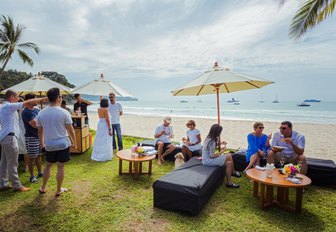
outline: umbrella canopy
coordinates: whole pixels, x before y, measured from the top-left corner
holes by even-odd
[[[209,94],[217,94],[217,106],[218,120],[218,124],[220,124],[220,116],[219,97],[219,93],[228,93],[245,90],[260,88],[272,83],[273,82],[254,77],[241,74],[233,72],[229,69],[225,68],[220,68],[216,62],[212,71],[207,71],[203,74],[192,80],[178,89],[171,91],[174,96],[195,96]]]
[[[118,86],[114,84],[110,81],[104,78],[102,73],[99,79],[96,79],[89,82],[79,86],[75,88],[70,92],[75,93],[90,95],[99,96],[105,96],[112,92],[116,94],[116,96],[127,97],[131,97],[133,98],[134,96],[130,94],[130,93]]]
[[[5,93],[9,89],[14,91],[18,93],[19,95],[23,95],[29,93],[33,93],[37,95],[43,95],[45,96],[48,90],[56,87],[60,89],[62,95],[63,94],[69,94],[71,89],[68,87],[51,80],[47,78],[42,75],[38,74],[38,75],[32,77],[27,80],[20,83],[2,91],[1,93]]]

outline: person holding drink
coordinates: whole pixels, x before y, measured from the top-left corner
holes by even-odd
[[[237,171],[235,171],[234,166],[233,160],[231,154],[223,154],[226,149],[226,141],[220,142],[220,135],[223,128],[219,124],[215,124],[211,126],[211,127],[208,135],[205,140],[203,144],[202,153],[202,164],[208,166],[221,166],[226,165],[226,186],[232,188],[239,188],[239,185],[232,182],[231,177],[233,176],[237,177],[241,177],[241,174]],[[218,148],[219,152],[215,152],[216,148]],[[219,148],[221,144],[223,148]]]
[[[175,145],[171,144],[171,140],[173,137],[173,129],[171,125],[170,126],[171,121],[171,117],[168,116],[163,119],[163,124],[159,125],[156,129],[154,135],[155,140],[156,144],[155,143],[155,148],[158,152],[158,164],[161,165],[164,161],[164,157],[170,154],[175,150]]]
[[[189,120],[186,125],[189,128],[186,133],[187,135],[187,137],[182,138],[183,145],[182,148],[182,152],[183,154],[187,159],[188,160],[193,157],[193,153],[196,153],[200,151],[201,149],[201,139],[200,132],[197,128],[196,130],[196,125],[194,120]]]
[[[267,152],[270,147],[270,145],[269,141],[271,138],[272,134],[269,135],[263,134],[264,126],[261,122],[257,122],[253,124],[254,132],[250,133],[247,137],[248,143],[248,147],[246,153],[246,161],[248,165],[243,172],[245,173],[247,170],[258,165],[260,165],[260,159],[262,158],[266,158]]]

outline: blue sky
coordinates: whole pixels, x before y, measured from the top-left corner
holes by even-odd
[[[276,82],[260,90],[254,90],[221,95],[223,100],[233,97],[247,101],[260,100],[261,94],[266,101],[274,99],[276,92],[282,101],[299,101],[309,97],[325,100],[335,100],[336,46],[335,18],[330,18],[307,33],[299,42],[294,42],[288,38],[288,31],[291,19],[298,7],[298,1],[290,1],[280,8],[276,1],[264,0],[232,1],[192,0],[144,0],[140,1],[130,0],[53,0],[0,0],[0,14],[12,17],[16,23],[23,24],[26,28],[22,42],[30,41],[36,43],[41,49],[41,55],[30,54],[36,64],[32,67],[22,63],[15,55],[6,68],[35,73],[39,71],[56,71],[66,76],[73,84],[78,85],[99,77],[101,72],[106,77],[130,92],[141,100],[181,100],[182,98],[172,97],[170,91],[189,81],[212,67],[216,60],[220,65],[241,73],[248,74]],[[214,99],[209,96],[202,99]]]

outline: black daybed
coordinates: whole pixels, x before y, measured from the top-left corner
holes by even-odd
[[[198,214],[207,202],[219,185],[224,181],[225,171],[225,166],[221,167],[211,167],[202,165],[201,160],[199,160],[195,157],[194,157],[180,167],[160,178],[153,183],[154,199],[154,207],[174,211],[185,212],[194,215]]]

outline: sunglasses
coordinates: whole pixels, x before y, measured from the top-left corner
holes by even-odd
[[[116,98],[112,96],[108,97],[111,99],[112,98]]]
[[[262,126],[258,127],[260,129],[264,129],[264,127],[260,127]]]
[[[278,129],[283,130],[287,130],[287,127],[281,127]]]

